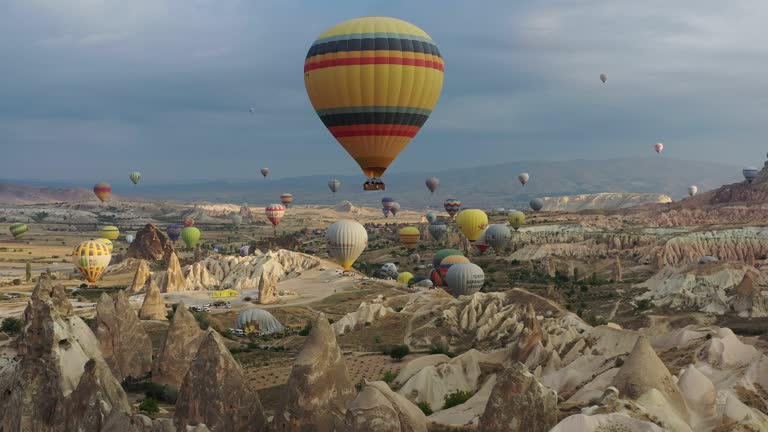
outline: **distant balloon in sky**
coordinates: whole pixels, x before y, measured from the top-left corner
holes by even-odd
[[[747,167],[742,170],[743,177],[747,180],[748,183],[752,183],[753,181],[758,175],[759,170],[757,168],[753,167],[749,166],[751,167]]]
[[[249,111],[252,115],[255,111],[255,110],[252,106],[250,109],[249,107]]]
[[[266,178],[270,173],[270,169],[265,167],[260,170],[261,174]]]
[[[193,218],[189,217],[187,217],[183,219],[182,223],[184,227],[189,227],[194,226],[195,222]]]
[[[120,233],[118,228],[115,226],[109,225],[101,228],[100,233],[100,237],[103,238],[111,240],[115,240],[119,237]]]
[[[462,202],[453,198],[449,198],[444,201],[444,207],[447,213],[452,217],[460,211]]]
[[[28,225],[23,223],[14,223],[9,226],[9,230],[13,237],[16,239],[22,238],[29,229]]]
[[[283,193],[280,197],[281,203],[287,207],[291,206],[290,205],[294,199],[292,194],[290,193]]]
[[[524,186],[528,183],[530,176],[528,173],[522,173],[518,175],[518,179],[520,183]]]
[[[607,78],[607,74],[603,73],[601,73],[600,76],[600,80],[604,83],[606,83],[608,76]]]
[[[348,272],[353,264],[366,248],[368,243],[368,235],[364,227],[358,222],[349,220],[345,220],[334,223],[327,229],[326,234],[327,249],[330,256]]]
[[[283,217],[285,213],[285,207],[281,204],[271,204],[265,208],[265,214],[268,219],[272,224],[275,228],[279,224]]]
[[[698,189],[698,187],[694,185],[692,185],[688,187],[688,192],[689,196],[693,196],[697,193]]]
[[[437,188],[439,187],[440,181],[438,178],[434,177],[430,177],[426,179],[425,183],[426,187],[430,190],[431,193],[434,193]]]
[[[389,197],[385,197],[381,199],[382,208],[385,209],[390,210],[393,206],[395,202],[394,198]]]
[[[132,244],[135,239],[135,236],[131,234],[129,234],[125,236],[125,240],[128,245]]]
[[[438,49],[427,33],[410,23],[390,17],[369,16],[345,21],[322,33],[310,48],[305,58],[304,77],[307,94],[316,112],[329,131],[353,159],[357,162],[368,179],[364,185],[364,190],[384,190],[384,184],[380,179],[388,167],[421,129],[437,103],[442,89],[444,62]]]
[[[657,154],[659,154],[663,151],[664,147],[664,144],[662,143],[658,143],[654,145],[654,150],[655,150]]]
[[[141,177],[141,173],[137,171],[133,171],[135,172],[130,173],[129,177],[133,184],[136,185],[140,181]]]
[[[544,201],[540,198],[535,198],[531,200],[529,204],[531,208],[532,209],[537,212],[541,210],[544,206]]]
[[[341,185],[340,181],[336,179],[333,179],[328,182],[328,186],[329,188],[332,192],[334,194],[338,191]]]
[[[111,187],[109,183],[102,182],[96,184],[93,189],[94,193],[101,202],[107,201],[110,197],[112,193]]]

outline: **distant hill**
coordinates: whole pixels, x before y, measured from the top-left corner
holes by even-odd
[[[95,199],[93,192],[82,188],[58,188],[10,183],[0,183],[0,204],[13,205],[46,204],[44,203],[66,202],[90,200]]]
[[[742,178],[737,182],[723,185],[715,189],[698,194],[695,196],[684,200],[679,203],[681,207],[692,207],[711,206],[733,204],[763,204],[768,203],[768,162],[766,162],[764,167],[758,172],[758,176],[750,184]]]
[[[489,166],[447,170],[435,169],[425,160],[425,171],[420,173],[388,173],[383,177],[388,189],[384,192],[362,192],[363,176],[311,176],[280,179],[262,178],[246,181],[212,181],[169,184],[151,184],[149,179],[135,188],[126,181],[124,185],[112,182],[113,190],[131,199],[147,198],[188,202],[197,201],[247,203],[254,205],[263,205],[279,201],[280,193],[292,192],[296,204],[336,204],[346,199],[355,205],[378,206],[382,197],[391,195],[404,207],[421,208],[429,206],[442,208],[442,201],[448,197],[458,198],[467,206],[486,208],[524,208],[532,197],[553,197],[607,192],[664,194],[676,199],[685,197],[688,185],[696,184],[701,192],[741,180],[741,167],[714,162],[687,161],[672,159],[662,156],[641,158],[626,158],[607,160],[535,161],[512,162]],[[429,176],[437,176],[442,183],[434,195],[430,195],[423,182]],[[334,197],[326,186],[331,177],[343,182],[340,190]],[[527,172],[532,176],[527,186],[521,187],[516,177],[521,172]],[[89,191],[83,189],[73,192],[72,199],[92,199]],[[59,200],[67,195],[51,193],[51,199]],[[0,202],[9,202],[5,194],[0,194]]]

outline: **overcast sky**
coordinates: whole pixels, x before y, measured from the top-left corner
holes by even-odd
[[[219,178],[256,178],[260,167],[269,166],[276,177],[310,174],[361,174],[356,164],[333,139],[312,110],[303,86],[303,60],[316,36],[338,22],[364,15],[389,15],[410,21],[431,34],[447,64],[442,97],[424,128],[390,168],[390,172],[438,169],[518,160],[595,158],[648,155],[657,141],[666,143],[665,156],[761,166],[768,148],[768,3],[764,0],[624,0],[470,1],[158,0],[4,0],[0,2],[0,178],[96,180],[127,179],[128,171],[140,170],[149,181]],[[597,78],[602,71],[610,76],[605,86]]]

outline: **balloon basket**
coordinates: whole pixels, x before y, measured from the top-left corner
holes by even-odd
[[[366,191],[370,191],[385,190],[385,184],[379,179],[378,179],[373,178],[368,180],[364,183],[363,188]]]

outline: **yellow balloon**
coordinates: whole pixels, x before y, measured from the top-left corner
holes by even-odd
[[[401,241],[404,246],[409,249],[413,249],[417,247],[419,243],[420,239],[420,233],[418,229],[414,227],[403,227],[399,232],[399,236]]]
[[[106,238],[99,238],[92,240],[94,241],[106,245],[110,252],[112,252],[113,248],[113,242],[110,240]]]
[[[80,243],[74,250],[72,256],[73,262],[76,268],[86,279],[89,283],[95,283],[101,276],[108,266],[111,259],[111,253],[106,245],[92,240]]]
[[[110,226],[106,226],[102,227],[100,234],[101,238],[112,240],[116,240],[119,236],[120,234],[119,229],[115,226],[114,226],[108,225]]]
[[[414,276],[412,273],[408,272],[403,272],[398,275],[397,282],[405,284],[409,284],[408,283]]]
[[[488,218],[486,213],[481,210],[475,209],[462,210],[456,217],[456,221],[460,229],[464,235],[470,242],[474,242],[488,226]]]
[[[525,214],[520,211],[513,211],[509,213],[508,218],[509,224],[517,231],[521,226],[525,224]]]

